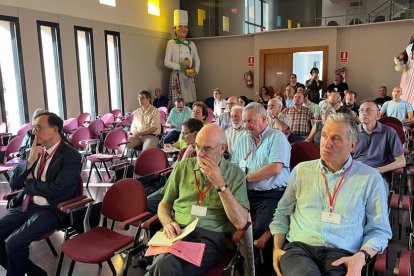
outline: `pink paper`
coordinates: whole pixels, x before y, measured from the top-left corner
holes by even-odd
[[[177,241],[172,247],[166,246],[151,246],[146,250],[145,256],[158,255],[156,254],[170,253],[186,261],[198,266],[201,266],[202,258],[204,253],[205,247],[205,243],[198,243],[182,241]]]

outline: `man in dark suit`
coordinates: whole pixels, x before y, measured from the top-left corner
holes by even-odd
[[[22,189],[6,213],[0,220],[0,263],[7,271],[7,275],[19,276],[24,274],[33,275],[47,275],[45,271],[31,262],[29,258],[29,246],[31,242],[36,240],[46,233],[58,229],[67,218],[65,214],[61,213],[56,207],[59,203],[72,198],[78,195],[78,185],[81,168],[81,155],[73,148],[64,142],[61,137],[63,122],[56,114],[47,112],[40,114],[34,118],[33,127],[33,132],[35,136],[28,159],[14,170],[10,182],[11,189]]]

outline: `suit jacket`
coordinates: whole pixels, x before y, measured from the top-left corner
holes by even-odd
[[[27,161],[16,167],[12,174],[9,182],[12,189],[22,189],[16,199],[17,205],[20,205],[25,194],[34,196],[37,195],[46,198],[53,213],[62,221],[66,218],[66,215],[61,212],[57,209],[57,205],[61,202],[68,200],[78,195],[79,178],[82,166],[81,161],[81,156],[78,151],[73,148],[63,141],[62,141],[53,156],[46,172],[46,181],[42,181],[39,179],[27,179],[28,175],[33,173],[36,166],[36,163],[27,171]]]

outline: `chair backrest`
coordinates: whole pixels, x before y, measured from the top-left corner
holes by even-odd
[[[169,114],[168,109],[169,108],[163,106],[158,108],[160,112],[163,112],[167,114],[168,115]]]
[[[88,128],[90,131],[92,138],[96,138],[100,136],[100,132],[105,128],[104,122],[100,119],[96,119],[89,124]]]
[[[79,115],[77,119],[78,121],[78,126],[84,126],[85,122],[86,121],[90,121],[91,117],[90,113],[83,113]]]
[[[125,119],[121,121],[122,122],[117,123],[116,127],[115,125],[116,128],[121,127],[128,127],[128,129],[131,125],[131,121],[130,123],[129,121]]]
[[[71,142],[73,146],[73,147],[82,149],[86,148],[87,144],[85,144],[79,143],[83,140],[87,140],[91,139],[91,133],[89,129],[85,127],[82,126],[73,132],[73,133],[71,137]]]
[[[215,118],[214,116],[214,112],[213,109],[209,108],[208,109],[208,116],[206,120],[206,121],[210,123],[214,122]]]
[[[26,135],[27,132],[32,129],[32,125],[31,123],[27,123],[23,125],[22,125],[18,131],[16,135],[16,136],[25,135]]]
[[[165,125],[167,121],[168,115],[168,114],[163,111],[160,110],[160,108],[158,108],[160,113],[160,121],[162,125]]]
[[[394,117],[383,117],[378,120],[378,121],[383,124],[386,123],[391,123],[401,126],[399,127],[403,127],[403,126],[402,122],[398,119]]]
[[[147,207],[147,198],[146,193],[144,187],[141,182],[137,180],[129,178],[125,178],[114,183],[108,190],[105,194],[103,198],[101,211],[102,215],[112,220],[119,221],[124,221],[133,217],[137,215],[145,212]]]
[[[64,120],[63,129],[63,133],[69,133],[74,130],[78,128],[78,122],[77,118],[70,118],[66,120]]]
[[[0,133],[7,133],[7,124],[4,122],[0,122]]]
[[[106,125],[113,123],[115,120],[114,115],[111,113],[106,113],[108,114],[104,114],[101,118],[101,119],[104,123]]]
[[[6,148],[5,152],[5,156],[6,158],[10,157],[11,154],[19,151],[19,149],[22,143],[23,139],[25,135],[19,135],[10,140]]]
[[[159,171],[169,167],[168,159],[166,153],[162,149],[158,148],[148,148],[140,153],[137,158],[135,162],[134,168],[134,172],[136,175],[143,176],[148,175],[157,171]]]
[[[126,118],[127,119],[124,119],[128,121],[132,124],[134,116],[134,112],[131,112]]]
[[[115,109],[110,112],[114,115],[115,118],[122,116],[122,111],[119,109]]]
[[[104,147],[110,150],[120,150],[120,151],[124,150],[125,146],[125,144],[121,145],[118,144],[123,143],[127,141],[127,134],[123,129],[119,128],[112,129],[114,130],[109,131],[105,139],[104,143]]]
[[[406,143],[405,142],[405,134],[403,128],[403,127],[393,123],[387,122],[386,122],[382,124],[390,127],[391,127],[396,131],[398,136],[400,139],[402,144]]]
[[[298,164],[302,162],[307,161],[314,160],[320,158],[320,150],[319,145],[309,142],[296,142],[292,144],[290,166],[291,170]]]

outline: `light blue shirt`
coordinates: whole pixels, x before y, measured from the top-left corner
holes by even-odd
[[[355,160],[338,192],[333,207],[333,212],[340,215],[340,224],[333,224],[321,221],[322,211],[329,212],[329,201],[321,173],[325,174],[331,195],[347,168],[351,165],[352,160],[350,156],[343,168],[335,173],[330,172],[322,163],[320,159],[301,163],[294,168],[287,188],[282,198],[279,202],[270,228],[272,234],[287,234],[287,240],[291,242],[298,241],[314,246],[323,246],[343,249],[355,253],[362,247],[368,247],[378,252],[383,252],[392,236],[388,215],[387,198],[381,175],[374,169]]]
[[[168,122],[175,126],[174,129],[175,130],[181,132],[181,130],[182,124],[190,118],[191,118],[192,112],[191,108],[184,106],[184,107],[183,111],[179,112],[175,107],[171,110],[167,119]]]
[[[403,120],[407,119],[407,113],[409,112],[413,112],[413,108],[411,104],[407,101],[403,100],[401,100],[397,102],[393,101],[388,101],[384,103],[381,109],[381,113],[385,114],[389,117],[394,117],[400,119],[398,120]]]
[[[248,182],[248,190],[264,191],[273,189],[286,187],[287,185],[290,174],[289,166],[290,162],[291,147],[285,135],[280,131],[267,127],[260,135],[260,141],[259,145],[256,145],[253,137],[247,133],[241,136],[238,142],[237,142],[231,162],[237,164],[244,172],[247,167],[247,172],[254,172],[260,169],[264,166],[273,163],[281,163],[283,167],[280,173],[274,175],[267,179],[257,182]]]
[[[292,107],[293,105],[293,99],[289,99],[289,98],[285,100],[286,106],[288,108]]]

